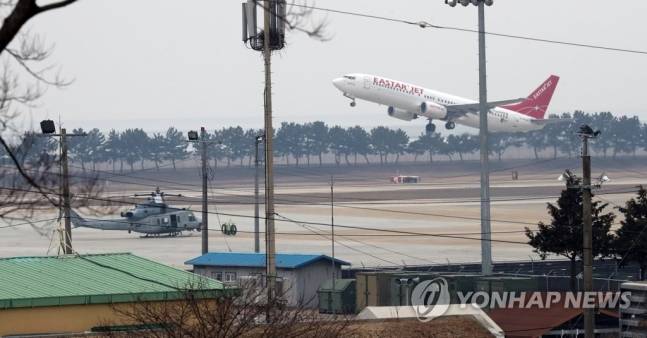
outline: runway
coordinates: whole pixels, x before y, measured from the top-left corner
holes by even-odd
[[[366,179],[336,181],[334,197],[335,251],[337,257],[356,266],[379,266],[412,265],[454,262],[475,262],[480,260],[480,206],[478,178],[473,176],[431,181],[425,179],[420,185],[395,185],[379,177],[367,175]],[[555,201],[564,185],[555,180],[554,171],[526,173],[524,179],[514,182],[506,175],[494,173],[492,183],[492,241],[494,261],[500,261],[539,258],[526,243],[524,228],[534,229],[539,221],[549,221],[545,203]],[[276,199],[277,251],[282,252],[331,254],[331,226],[330,188],[322,176],[315,180],[278,180]],[[209,222],[211,230],[209,234],[210,251],[253,251],[253,191],[247,181],[224,181],[211,190]],[[195,232],[186,237],[141,239],[138,234],[78,228],[73,230],[73,247],[78,253],[129,252],[185,269],[184,262],[201,254],[200,233]],[[28,224],[2,230],[0,257],[57,254],[58,238],[55,222],[45,223],[42,236]],[[612,173],[617,178],[596,192],[598,200],[610,203],[608,211],[632,197],[636,185],[647,183],[647,179],[635,176],[623,178],[618,171]],[[176,206],[190,208],[200,217],[199,189],[167,191],[180,192],[186,197],[179,198]],[[118,199],[132,192],[122,186],[110,185],[107,198]],[[219,225],[227,221],[236,222],[239,231],[236,236],[224,236]],[[56,218],[56,213],[38,215],[37,219]],[[95,218],[115,216],[92,216],[86,209],[80,209],[81,214]],[[130,206],[125,202],[119,210],[124,210]],[[262,233],[260,251],[264,251]],[[265,222],[261,219],[261,230]]]

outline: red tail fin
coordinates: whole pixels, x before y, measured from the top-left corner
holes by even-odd
[[[556,87],[559,80],[559,76],[551,75],[547,80],[534,91],[522,102],[508,105],[501,107],[510,110],[538,119],[543,119],[545,115]]]

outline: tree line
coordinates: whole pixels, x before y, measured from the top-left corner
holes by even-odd
[[[647,272],[647,191],[644,187],[640,186],[635,197],[627,201],[624,206],[615,206],[623,217],[617,230],[611,230],[616,218],[615,214],[609,210],[609,205],[600,201],[593,201],[591,210],[592,222],[592,246],[594,258],[606,258],[615,259],[619,267],[635,262],[640,268],[639,280],[644,280]],[[548,223],[539,222],[537,230],[525,227],[526,235],[530,244],[543,260],[550,255],[563,256],[570,260],[571,289],[575,290],[578,267],[577,263],[582,261],[583,253],[583,210],[582,206],[583,200],[582,189],[575,189],[571,187],[581,185],[582,181],[580,177],[571,176],[566,179],[566,188],[562,192],[556,203],[548,203],[547,208],[552,220]]]
[[[329,126],[321,121],[306,123],[283,122],[275,132],[274,143],[275,156],[283,159],[287,165],[323,165],[325,155],[331,156],[337,165],[370,164],[372,159],[382,164],[399,162],[401,156],[407,154],[413,156],[415,161],[422,157],[431,163],[438,154],[451,160],[463,160],[465,156],[479,152],[479,137],[475,134],[451,134],[445,137],[438,133],[427,134],[423,132],[417,138],[411,139],[403,130],[380,126],[368,130],[358,126],[351,127]],[[563,123],[550,124],[541,130],[525,133],[493,133],[489,134],[490,154],[500,160],[505,152],[513,148],[526,147],[530,155],[537,159],[547,152],[552,157],[565,156],[572,157],[578,153],[580,145],[579,139],[575,132],[584,123],[603,132],[591,145],[593,151],[605,157],[615,157],[621,154],[635,155],[640,149],[647,150],[647,125],[641,123],[637,117],[615,116],[608,112],[590,114],[577,111],[552,117],[564,119]],[[149,134],[139,127],[120,131],[110,130],[106,135],[96,128],[88,131],[74,128],[73,133],[87,133],[86,137],[73,137],[68,140],[70,158],[85,169],[88,164],[95,168],[97,163],[109,163],[114,171],[123,171],[125,166],[132,171],[138,163],[143,169],[144,161],[150,161],[158,168],[165,163],[175,168],[177,162],[187,159],[195,153],[196,148],[190,145],[185,134],[171,126],[166,132]],[[222,128],[207,132],[209,159],[216,168],[220,164],[252,165],[253,160],[255,138],[264,132],[257,129],[247,129],[237,126]],[[33,132],[27,132],[15,146],[16,153],[30,161],[36,161],[43,157],[56,155],[56,140],[42,137]]]

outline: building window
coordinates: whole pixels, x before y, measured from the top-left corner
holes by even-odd
[[[221,272],[211,272],[211,277],[219,281],[222,281],[223,279],[223,273]]]
[[[236,272],[225,272],[225,278],[224,282],[235,282],[236,280]]]

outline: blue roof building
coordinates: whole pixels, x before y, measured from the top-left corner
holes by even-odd
[[[341,278],[341,267],[351,263],[338,259],[333,260],[330,256],[319,254],[305,254],[277,253],[275,258],[278,278],[278,291],[287,301],[290,306],[318,307],[317,292],[321,283],[332,278],[334,261],[334,271],[336,278]],[[228,284],[239,284],[245,281],[255,281],[261,288],[265,281],[266,254],[262,253],[247,253],[211,252],[184,262],[188,265],[192,265],[195,273],[213,278]]]
[[[218,252],[208,253],[185,262],[185,264],[197,266],[216,266],[239,267],[265,267],[266,257],[265,253],[240,253]],[[277,269],[296,269],[325,260],[329,265],[332,261],[332,258],[326,255],[304,254],[294,254],[278,253],[275,257]],[[337,259],[335,259],[336,264],[343,265],[350,265],[350,263]]]

